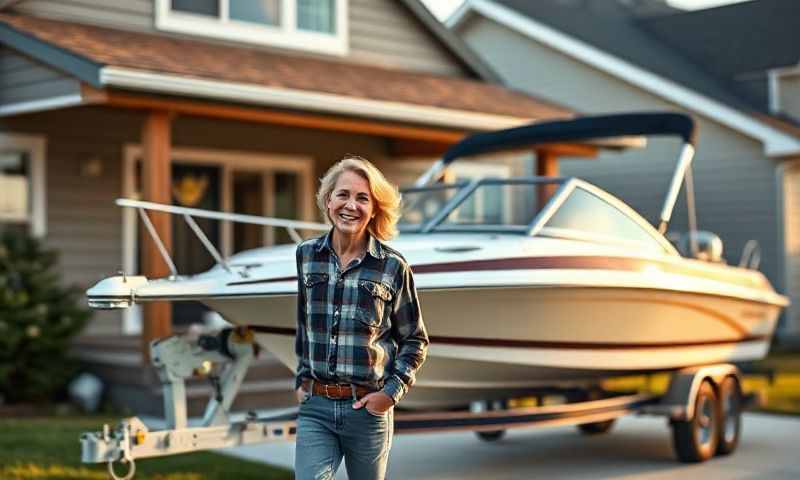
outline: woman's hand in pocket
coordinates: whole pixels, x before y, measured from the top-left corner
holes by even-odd
[[[366,408],[369,412],[377,415],[381,415],[390,409],[394,404],[392,399],[383,391],[371,392],[352,404],[354,409]]]

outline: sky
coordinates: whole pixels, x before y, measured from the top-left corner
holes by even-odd
[[[740,2],[745,0],[668,0],[668,3],[675,7],[690,10],[713,7],[727,4]],[[441,20],[445,19],[465,0],[422,0],[425,5]]]

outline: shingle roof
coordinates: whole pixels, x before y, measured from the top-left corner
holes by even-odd
[[[552,118],[571,116],[570,111],[504,87],[475,80],[393,70],[313,57],[287,54],[251,48],[213,44],[197,40],[126,31],[20,15],[0,14],[0,28],[5,27],[36,41],[43,42],[101,67],[112,66],[196,78],[341,95],[355,98],[394,102],[525,118]]]

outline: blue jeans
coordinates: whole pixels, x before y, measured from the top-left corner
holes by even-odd
[[[384,480],[393,432],[393,408],[379,416],[367,411],[366,406],[356,410],[352,408],[353,399],[332,400],[322,396],[311,396],[300,405],[298,420],[295,457],[295,480],[333,480],[343,458],[344,458],[349,480]]]

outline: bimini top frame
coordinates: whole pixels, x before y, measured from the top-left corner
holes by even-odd
[[[453,146],[427,171],[415,183],[416,188],[427,185],[448,165],[458,158],[511,150],[538,145],[555,143],[588,141],[606,138],[633,136],[677,136],[682,139],[683,145],[659,219],[658,232],[665,234],[682,182],[687,181],[687,202],[689,209],[690,231],[696,231],[692,179],[690,167],[694,154],[697,134],[695,123],[690,116],[679,113],[632,113],[610,115],[581,117],[576,119],[537,123],[498,131],[474,134],[465,138]]]

